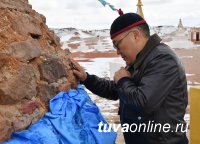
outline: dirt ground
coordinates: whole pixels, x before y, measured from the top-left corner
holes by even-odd
[[[190,75],[187,75],[187,79],[189,83],[187,84],[192,85],[199,85],[200,87],[200,48],[195,48],[197,49],[176,49],[175,51],[179,57],[180,57],[183,64],[185,68],[186,73]]]

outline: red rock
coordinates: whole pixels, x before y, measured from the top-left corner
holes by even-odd
[[[30,102],[26,102],[22,103],[21,108],[22,113],[25,114],[32,114],[35,110],[35,109],[39,107],[39,103],[36,101],[28,101]]]

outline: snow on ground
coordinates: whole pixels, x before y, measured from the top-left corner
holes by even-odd
[[[67,48],[68,49],[72,52],[88,52],[101,51],[105,52],[103,51],[108,51],[113,50],[112,43],[109,36],[105,37],[100,36],[100,37],[81,38],[79,40],[63,41],[63,47],[62,47],[63,49]],[[75,44],[79,45],[78,48],[72,48],[67,44]]]
[[[67,48],[68,49],[72,52],[84,52],[101,51],[108,51],[113,49],[112,46],[112,44],[109,33],[109,30],[90,30],[86,30],[71,28],[66,28],[64,29],[53,29],[55,32],[60,38],[62,45],[63,43],[62,48],[65,49]],[[69,44],[75,44],[79,46],[76,48],[70,47]]]
[[[90,74],[94,74],[100,77],[107,78],[111,78],[112,80],[112,77],[110,77],[111,72],[110,71],[114,72],[112,68],[112,71],[110,68],[111,66],[109,65],[114,64],[116,63],[118,66],[119,67],[115,66],[115,70],[119,69],[122,66],[119,64],[123,63],[122,59],[120,57],[118,58],[97,58],[91,59],[90,58],[91,62],[79,62],[79,64],[85,68]]]
[[[198,82],[194,82],[195,85],[200,85],[200,83]]]
[[[194,76],[196,74],[190,74],[186,73],[186,76]]]
[[[196,45],[192,42],[190,40],[183,38],[185,39],[181,38],[173,38],[173,40],[169,42],[164,42],[172,48],[187,48],[185,49],[192,48],[196,48]]]
[[[150,32],[152,34],[157,33],[160,37],[161,35],[161,37],[172,33],[176,31],[178,29],[176,27],[172,26],[157,26],[155,27],[151,27]]]
[[[180,56],[179,58],[181,59],[186,58],[194,58],[194,56]]]
[[[60,37],[63,49],[69,49],[72,53],[75,52],[103,52],[113,50],[112,42],[110,38],[109,30],[108,29],[100,30],[86,30],[71,28],[64,28],[62,29],[53,29],[56,34]],[[200,46],[200,45],[195,44],[189,40],[189,29],[191,28],[186,28],[186,30],[182,32],[178,31],[177,32],[177,27],[171,26],[159,26],[155,27],[150,27],[151,34],[157,33],[163,40],[168,45],[173,48],[187,48],[185,49],[194,48]]]
[[[62,42],[65,41],[71,40],[70,39],[71,37],[80,36],[78,37],[84,38],[88,38],[96,34],[93,33],[93,34],[88,31],[80,29],[72,28],[64,28],[62,29],[53,29],[55,33],[59,36]],[[67,36],[69,37],[66,37]]]

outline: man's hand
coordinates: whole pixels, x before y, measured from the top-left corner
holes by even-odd
[[[75,60],[71,59],[70,60],[74,67],[73,72],[76,77],[81,81],[85,81],[87,79],[87,75],[85,71]]]
[[[121,67],[120,70],[119,69],[116,73],[115,71],[114,80],[116,84],[121,78],[126,77],[131,77],[131,75],[129,71],[128,71],[123,67]]]

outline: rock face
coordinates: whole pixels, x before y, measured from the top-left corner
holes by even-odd
[[[42,79],[48,82],[48,83],[52,83],[57,81],[58,79],[63,77],[67,75],[66,74],[65,70],[64,65],[57,60],[55,59],[50,59],[52,60],[47,60],[43,62],[43,63],[39,65],[39,69],[41,78]]]
[[[70,52],[66,50],[62,50],[59,39],[46,25],[46,18],[32,9],[32,7],[28,2],[28,0],[1,0],[0,3],[0,142],[4,141],[10,138],[11,132],[16,131],[23,130],[43,116],[43,115],[48,109],[48,103],[49,99],[56,95],[59,91],[68,90],[68,89],[76,86],[76,82],[71,70],[70,63],[68,59],[70,56]]]
[[[36,40],[27,40],[25,41],[19,42],[15,42],[9,45],[8,49],[10,54],[19,59],[20,61],[25,62],[33,59],[40,56],[41,54],[41,52],[39,44]]]

